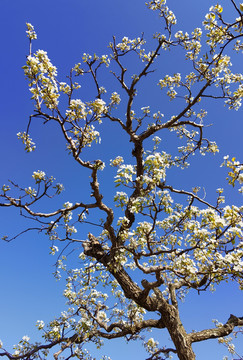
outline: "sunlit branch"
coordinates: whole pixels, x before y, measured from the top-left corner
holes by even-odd
[[[204,341],[205,340],[218,338],[226,336],[233,332],[234,328],[238,326],[243,326],[243,317],[238,317],[231,314],[229,318],[225,324],[223,325],[219,325],[215,328],[203,330],[198,332],[188,334],[188,337],[191,343],[196,342]]]

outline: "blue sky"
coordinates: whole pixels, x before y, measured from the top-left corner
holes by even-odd
[[[5,184],[9,178],[26,187],[30,185],[32,172],[39,169],[55,177],[64,184],[66,190],[59,201],[78,201],[89,179],[85,180],[78,168],[67,155],[62,138],[57,134],[55,126],[42,126],[40,122],[32,126],[32,136],[37,144],[37,149],[34,153],[26,154],[21,143],[17,139],[16,133],[26,129],[28,118],[33,109],[27,83],[22,70],[28,51],[28,41],[25,35],[26,22],[33,23],[39,38],[34,44],[34,50],[41,49],[46,50],[53,64],[57,66],[60,81],[65,81],[65,77],[73,65],[80,61],[84,52],[102,54],[109,53],[107,47],[114,34],[119,40],[124,36],[131,38],[144,34],[145,39],[151,39],[153,32],[162,31],[160,19],[156,15],[147,9],[142,0],[95,0],[91,1],[79,0],[1,0],[0,8],[1,54],[1,134],[0,149],[1,163],[0,184]],[[53,276],[55,258],[50,256],[48,239],[36,233],[28,233],[10,243],[0,243],[0,277],[2,294],[0,300],[0,338],[6,347],[13,345],[24,335],[29,335],[33,341],[36,334],[34,325],[38,319],[47,321],[63,310],[64,301],[61,297],[64,284],[56,282]],[[228,111],[222,104],[208,101],[208,124],[215,123],[207,129],[208,135],[217,142],[221,151],[216,155],[192,160],[192,169],[187,172],[180,173],[180,182],[177,187],[188,189],[197,185],[206,188],[207,199],[212,200],[217,188],[226,186],[225,170],[219,167],[224,155],[235,156],[242,161],[243,156],[242,145],[242,108],[238,112]],[[183,319],[188,330],[197,330],[212,326],[211,319],[216,318],[224,323],[231,313],[242,317],[242,304],[243,298],[236,285],[226,283],[213,294],[191,295],[181,307]],[[200,26],[204,16],[212,2],[208,0],[201,2],[190,0],[167,0],[178,17],[178,27],[190,32],[195,27]],[[0,235],[14,235],[25,228],[27,223],[14,210],[0,208],[1,220]],[[114,128],[107,127],[101,147],[94,149],[95,153],[107,159],[119,154],[121,148],[124,152],[124,138],[115,137]],[[209,359],[221,359],[226,350],[214,340],[195,346],[198,360]],[[115,342],[106,348],[113,360],[138,357],[138,351],[135,344],[127,345]],[[154,82],[166,74],[183,70],[184,65],[174,56],[166,56],[164,60],[157,68],[157,72],[151,77]],[[151,93],[149,80],[144,85],[137,106],[153,105],[166,107],[168,104],[160,104],[158,95]],[[228,202],[240,204],[243,200],[235,191],[227,190]],[[232,9],[228,0],[220,1],[231,16]],[[92,91],[82,83],[82,95],[89,97]],[[116,84],[108,76],[103,78],[115,92]],[[165,148],[172,149],[174,144],[164,137]],[[234,64],[239,72],[242,61],[239,55]],[[239,343],[237,349],[243,356],[243,345]],[[104,193],[109,197],[109,188],[104,185]],[[176,184],[178,176],[170,180]],[[52,208],[58,204],[47,204]],[[168,112],[172,109],[169,103]]]

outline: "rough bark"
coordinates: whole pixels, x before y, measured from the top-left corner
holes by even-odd
[[[157,288],[155,291],[157,297],[159,301],[159,309],[158,309],[162,316],[165,325],[169,333],[177,351],[177,355],[180,360],[195,360],[195,355],[192,349],[190,339],[187,334],[185,328],[184,328],[180,319],[179,312],[177,306],[177,304],[173,305],[168,303],[164,298],[161,292]]]
[[[234,315],[231,314],[229,318],[226,323],[222,325],[215,328],[210,329],[206,329],[198,332],[188,334],[191,343],[196,342],[204,341],[209,339],[213,339],[227,336],[228,335],[233,331],[235,327],[239,326],[243,326],[243,317],[238,317]]]
[[[149,311],[158,311],[161,315],[163,323],[162,327],[166,327],[176,348],[177,354],[180,360],[195,360],[195,355],[191,346],[191,342],[182,324],[179,316],[179,312],[176,306],[169,304],[164,298],[162,294],[158,289],[153,289],[156,295],[156,299],[151,298],[148,294],[145,287],[144,291],[136,284],[122,267],[116,270],[117,269],[111,265],[112,259],[111,254],[106,254],[102,248],[101,244],[98,241],[92,234],[89,234],[89,240],[83,244],[85,254],[93,257],[107,267],[108,271],[116,278],[123,290],[126,297],[132,300]]]

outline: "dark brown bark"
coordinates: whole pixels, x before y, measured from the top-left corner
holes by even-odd
[[[195,355],[193,351],[191,346],[191,342],[181,322],[178,309],[177,304],[173,305],[169,304],[164,298],[161,292],[157,288],[155,291],[157,297],[159,301],[159,309],[158,309],[162,316],[165,325],[169,333],[177,351],[177,355],[180,360],[195,360]]]
[[[239,326],[243,326],[243,317],[235,317],[237,316],[231,314],[229,318],[226,323],[222,325],[215,328],[210,329],[206,329],[201,331],[189,334],[188,335],[189,338],[191,343],[196,342],[204,341],[209,339],[213,339],[223,337],[229,335],[233,331],[235,327]]]
[[[112,260],[111,255],[106,254],[102,248],[101,244],[98,241],[92,234],[89,234],[89,240],[83,244],[85,254],[95,258],[105,266],[106,266],[109,272],[116,278],[123,290],[126,297],[136,302],[136,303],[149,311],[158,311],[161,315],[163,323],[163,327],[166,327],[176,348],[177,354],[180,360],[195,360],[195,355],[191,346],[191,342],[182,324],[179,316],[179,312],[176,306],[169,304],[164,298],[162,294],[158,289],[153,289],[156,295],[156,299],[154,299],[149,296],[146,288],[143,290],[136,284],[122,267],[117,268],[112,265]]]

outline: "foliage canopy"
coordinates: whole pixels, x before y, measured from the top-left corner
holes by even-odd
[[[68,269],[63,252],[58,258],[55,276],[60,277],[63,271],[67,273],[67,283],[64,293],[68,306],[62,314],[46,325],[40,320],[37,325],[43,333],[43,344],[33,343],[25,336],[15,348],[13,355],[1,346],[0,355],[12,359],[47,359],[50,349],[54,349],[54,358],[94,359],[85,349],[87,342],[101,346],[104,339],[142,340],[151,360],[168,358],[174,354],[181,360],[194,360],[195,356],[192,347],[193,343],[218,338],[234,353],[234,349],[226,337],[243,324],[243,318],[231,314],[225,324],[218,323],[213,328],[187,333],[180,319],[180,302],[191,291],[199,292],[214,289],[219,283],[233,280],[243,289],[243,263],[242,218],[243,208],[235,205],[224,205],[223,189],[217,189],[217,197],[214,203],[208,202],[196,186],[191,190],[184,190],[171,184],[169,174],[187,168],[192,155],[218,152],[217,144],[205,137],[204,119],[208,113],[203,107],[209,99],[223,101],[230,110],[240,109],[243,92],[243,74],[233,72],[229,53],[242,53],[243,5],[229,0],[235,12],[235,19],[228,20],[221,5],[212,6],[204,18],[203,29],[198,27],[190,34],[176,29],[176,17],[163,0],[154,0],[147,3],[149,9],[159,14],[165,31],[153,34],[154,50],[147,50],[144,36],[131,39],[124,37],[119,41],[114,37],[109,46],[110,55],[83,54],[82,61],[71,69],[67,82],[59,82],[56,69],[44,50],[32,51],[32,42],[38,38],[33,26],[27,22],[27,33],[30,43],[30,50],[24,69],[35,106],[25,132],[18,132],[27,152],[35,151],[35,144],[30,135],[31,123],[41,118],[44,124],[54,122],[65,141],[68,153],[90,180],[90,187],[84,190],[84,198],[74,203],[68,202],[48,213],[37,209],[42,200],[61,194],[65,187],[40,170],[32,172],[35,186],[21,187],[13,183],[2,186],[0,206],[18,208],[21,215],[29,217],[37,223],[38,230],[46,234],[51,242],[51,254],[58,253],[58,242],[81,243],[83,250],[79,256],[80,266],[75,269]],[[177,72],[157,80],[163,98],[173,102],[180,101],[180,110],[169,117],[161,103],[155,113],[148,105],[138,108],[135,101],[143,89],[142,80],[152,75],[167,52],[183,55],[189,71],[184,74]],[[108,122],[114,126],[114,136],[124,136],[124,149],[116,149],[121,153],[106,164],[99,158],[93,159],[92,150],[100,140]],[[228,182],[232,187],[243,183],[243,164],[226,156],[222,165],[228,167]],[[152,337],[144,337],[145,331],[154,329],[167,330],[173,343],[172,347],[161,344]],[[87,77],[92,81],[96,90],[91,100],[79,99],[79,89]],[[174,154],[167,153],[159,136],[172,136],[179,138]],[[117,81],[117,92],[104,87],[99,74],[106,71]],[[114,195],[114,202],[107,201],[102,191],[102,181],[109,182]],[[136,73],[128,67],[129,63],[136,63]],[[87,235],[82,232],[87,223],[91,229]],[[102,177],[102,172],[111,167],[107,175]],[[91,199],[86,200],[88,190]]]

